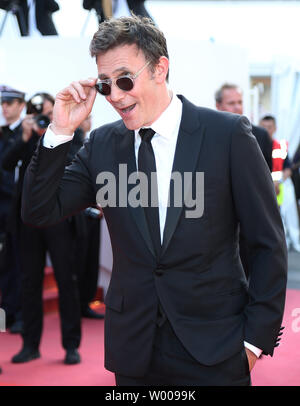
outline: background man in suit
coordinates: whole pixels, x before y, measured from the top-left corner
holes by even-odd
[[[233,113],[243,115],[243,96],[242,91],[237,85],[233,84],[225,83],[215,94],[216,108],[221,111],[225,111]],[[271,171],[272,171],[272,142],[270,142],[270,138],[266,130],[262,127],[256,126],[252,124],[252,133],[256,138],[266,161]]]
[[[21,350],[11,358],[13,363],[22,363],[31,361],[40,357],[39,350],[43,327],[43,303],[42,298],[44,270],[46,263],[46,253],[49,252],[59,293],[59,307],[61,326],[62,345],[66,352],[64,364],[76,364],[80,362],[80,356],[78,349],[81,339],[81,326],[79,293],[74,265],[76,235],[78,231],[71,218],[50,227],[42,228],[31,227],[23,223],[21,219],[21,209],[22,189],[25,172],[39,140],[46,129],[45,127],[52,117],[54,98],[48,93],[37,93],[27,102],[27,114],[22,123],[22,131],[18,138],[11,142],[3,157],[3,167],[8,170],[13,170],[21,162],[10,214],[9,226],[11,233],[15,235],[18,242],[22,279],[21,289],[22,295],[22,315],[23,323],[22,334],[23,344]]]
[[[111,282],[105,300],[105,367],[115,373],[117,385],[250,385],[250,371],[261,352],[272,355],[280,331],[285,298],[287,262],[283,229],[270,173],[251,132],[251,126],[246,118],[195,106],[182,96],[176,96],[167,87],[169,64],[165,35],[147,18],[125,17],[102,22],[89,47],[92,55],[96,58],[99,80],[93,78],[73,83],[58,93],[53,114],[53,121],[34,156],[26,173],[22,211],[24,221],[42,226],[56,221],[80,208],[101,202],[110,233],[114,259]],[[64,163],[74,131],[91,110],[96,96],[96,88],[120,115],[122,120],[101,127],[92,132],[88,143],[80,150],[70,166],[64,172]],[[254,251],[249,287],[238,254],[238,224],[243,223],[247,240]],[[140,178],[145,182],[152,172],[153,205],[141,200],[136,206],[133,196],[140,196],[133,181],[138,169]],[[107,182],[106,176],[111,179],[116,199],[105,201],[101,196]],[[171,181],[171,172],[184,180],[185,192]],[[199,194],[199,178],[204,173],[204,192]],[[186,192],[191,190],[198,199],[186,200]],[[203,214],[196,208],[204,199]],[[172,204],[168,207],[168,188]],[[182,204],[177,204],[180,197],[184,197]]]
[[[30,36],[36,33],[40,35],[58,35],[52,17],[52,13],[59,10],[59,6],[57,2],[53,0],[0,0],[0,8],[13,12],[16,16],[20,31],[21,36]]]
[[[16,242],[13,235],[9,229],[9,215],[11,208],[15,184],[15,173],[14,169],[6,171],[3,167],[3,158],[9,147],[10,143],[20,136],[22,129],[22,119],[21,115],[25,105],[25,93],[7,86],[2,86],[0,94],[2,113],[6,121],[6,125],[0,128],[0,241],[5,244],[5,251],[2,252],[2,259],[0,262],[0,268],[2,264],[2,270],[0,278],[1,306],[6,312],[7,325],[12,333],[19,333],[21,330],[21,293],[20,289],[21,283],[21,279],[19,263],[19,254],[16,248]]]

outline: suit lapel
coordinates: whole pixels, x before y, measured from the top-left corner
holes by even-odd
[[[174,160],[172,169],[172,173],[179,172],[182,180],[185,172],[193,173],[195,170],[205,132],[205,127],[200,123],[199,116],[199,112],[196,107],[189,102],[184,97],[179,96],[183,103],[182,119],[180,126],[176,148]],[[161,257],[165,252],[175,231],[178,222],[183,209],[184,203],[179,207],[174,207],[170,198],[171,204],[167,211],[166,221],[164,230],[163,243],[161,254]],[[185,184],[183,188],[186,192],[190,185]],[[184,193],[182,193],[182,200],[183,198]]]
[[[127,164],[127,180],[131,173],[136,173],[137,169],[136,166],[136,162],[134,142],[134,131],[129,131],[122,122],[121,122],[117,130],[117,136],[118,136],[116,144],[117,161],[117,165],[123,164]],[[133,218],[147,246],[153,255],[156,256],[146,220],[143,208],[139,206],[135,208],[128,204],[127,202],[129,211]],[[127,186],[127,197],[131,191],[130,190],[136,185],[132,184]],[[117,168],[117,174],[119,169]]]

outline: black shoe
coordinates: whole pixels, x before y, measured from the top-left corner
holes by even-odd
[[[11,362],[14,363],[24,363],[35,359],[40,358],[40,354],[39,350],[30,347],[26,347],[26,345],[20,352],[13,357]]]
[[[68,349],[66,352],[66,356],[64,360],[64,363],[69,365],[76,364],[80,363],[81,361],[80,356],[77,350],[78,349]]]
[[[13,334],[21,334],[23,331],[23,322],[21,320],[17,320],[19,321],[15,321],[11,326],[10,329],[10,333]]]
[[[93,319],[104,319],[104,315],[102,314],[97,313],[88,306],[82,311],[82,317]]]

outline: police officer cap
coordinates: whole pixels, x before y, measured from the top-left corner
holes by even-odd
[[[0,98],[1,102],[10,101],[15,100],[13,99],[18,99],[22,101],[26,100],[25,99],[25,93],[15,89],[7,86],[1,85],[0,88]]]

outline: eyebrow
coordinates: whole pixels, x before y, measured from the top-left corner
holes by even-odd
[[[113,74],[118,73],[133,73],[127,68],[129,67],[122,67],[118,68],[113,71]],[[98,77],[100,79],[106,79],[109,77],[105,74],[99,74]]]

